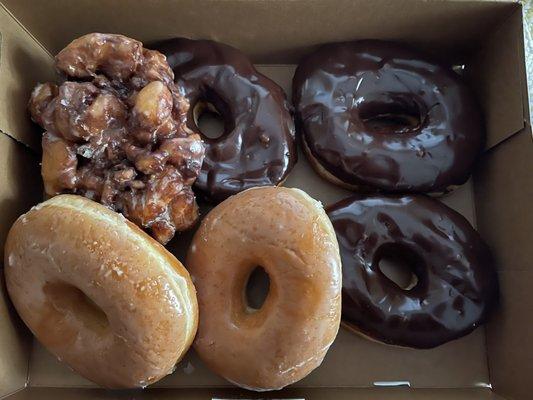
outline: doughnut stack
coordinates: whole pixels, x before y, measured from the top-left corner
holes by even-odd
[[[278,390],[302,379],[322,363],[342,323],[353,332],[382,343],[415,348],[431,348],[466,335],[486,320],[497,301],[498,281],[489,250],[472,226],[460,215],[426,194],[443,195],[466,182],[481,148],[484,134],[481,112],[469,89],[452,69],[408,47],[381,41],[363,41],[325,45],[302,59],[293,79],[293,107],[280,87],[258,71],[246,56],[231,46],[207,40],[177,38],[156,44],[157,51],[146,49],[141,42],[121,35],[93,33],[74,40],[56,56],[56,68],[64,77],[62,84],[41,83],[33,91],[28,105],[32,120],[43,128],[42,174],[47,200],[22,215],[11,228],[5,247],[5,275],[7,289],[16,311],[38,340],[51,352],[84,377],[106,388],[143,388],[170,374],[192,345],[207,367],[239,387],[255,391]],[[314,170],[330,182],[357,192],[351,197],[326,207],[301,190],[281,187],[297,161],[296,136]],[[246,288],[259,266],[270,278],[264,301],[253,307]],[[183,264],[164,247],[170,240],[183,241],[180,231],[197,228]],[[381,270],[384,262],[408,265],[413,278],[402,287]],[[220,136],[211,138],[200,127],[200,116],[207,111],[217,115],[224,125]],[[201,221],[199,203],[212,209]]]

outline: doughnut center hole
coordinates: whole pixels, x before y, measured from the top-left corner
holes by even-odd
[[[192,107],[192,116],[197,129],[205,140],[212,141],[219,139],[234,129],[234,120],[232,117],[231,110],[226,101],[219,96],[213,89],[207,87],[203,89],[203,93],[196,101]]]
[[[48,300],[56,311],[66,317],[71,316],[81,321],[85,327],[94,331],[102,333],[108,329],[109,325],[109,321],[104,311],[91,299],[82,291],[75,286],[62,282],[48,282],[44,285],[43,290]]]
[[[367,130],[377,133],[398,133],[398,134],[410,132],[416,130],[421,126],[422,120],[420,108],[415,101],[402,100],[404,101],[380,102],[363,102],[359,107],[359,117]]]
[[[201,103],[197,103],[195,107],[195,114],[194,118],[198,129],[202,135],[210,139],[218,139],[224,134],[225,130],[225,125],[224,120],[221,114],[216,110],[212,104],[208,103],[205,105],[198,105]]]
[[[253,313],[261,309],[268,295],[270,288],[270,279],[268,274],[264,268],[260,266],[256,266],[249,275],[246,285],[245,292],[245,299],[248,311]]]
[[[401,289],[405,291],[409,291],[416,287],[419,282],[419,277],[423,267],[423,263],[419,256],[414,251],[407,247],[395,244],[386,244],[381,247],[377,253],[378,257],[377,265],[381,273],[389,280]]]

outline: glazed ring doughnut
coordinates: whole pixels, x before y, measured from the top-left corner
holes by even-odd
[[[468,334],[485,321],[498,301],[498,285],[497,276],[489,250],[478,234],[463,216],[436,200],[422,195],[405,196],[354,196],[328,207],[328,213],[337,234],[343,266],[343,322],[359,333],[377,341],[398,346],[418,348],[431,348]],[[412,278],[403,288],[387,277],[382,270],[383,262],[402,265],[412,271]]]
[[[104,387],[111,388],[130,388],[147,386],[172,372],[177,362],[190,346],[197,328],[197,305],[195,291],[188,273],[176,259],[158,243],[122,216],[93,201],[74,195],[59,195],[35,207],[16,221],[9,233],[5,248],[5,275],[8,292],[15,307],[22,319],[43,345],[82,376]]]
[[[341,305],[341,271],[338,247],[332,226],[320,204],[298,189],[269,187],[250,189],[231,197],[212,210],[203,221],[192,242],[186,264],[193,277],[198,293],[200,314],[199,331],[193,347],[212,370],[238,386],[257,391],[280,389],[303,378],[320,365],[339,328]],[[245,289],[249,276],[256,266],[262,266],[270,277],[270,288],[265,301],[259,310],[250,309],[246,300]]]
[[[326,179],[341,186],[360,191],[444,193],[466,182],[483,143],[484,127],[480,109],[472,93],[455,72],[413,49],[394,43],[372,40],[328,44],[306,57],[298,66],[293,81],[293,101],[304,150],[315,170]]]

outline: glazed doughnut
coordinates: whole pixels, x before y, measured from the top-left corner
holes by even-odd
[[[346,199],[328,208],[328,213],[338,238],[343,268],[343,322],[356,331],[374,340],[389,344],[417,348],[431,348],[468,334],[485,321],[497,302],[498,294],[498,283],[496,273],[489,250],[478,234],[464,217],[436,200],[420,195],[356,197]],[[415,279],[404,289],[388,278],[381,270],[383,260],[404,264],[413,272]]]
[[[231,197],[212,210],[203,221],[193,240],[187,256],[187,265],[197,288],[200,313],[199,330],[193,346],[204,362],[214,371],[236,385],[247,389],[259,391],[280,389],[303,378],[320,365],[339,328],[341,307],[341,271],[338,247],[332,226],[320,203],[314,200],[301,190],[276,187],[252,188]],[[249,308],[244,291],[249,277],[256,266],[262,266],[270,277],[270,288],[265,301],[258,311]]]
[[[8,293],[21,318],[44,346],[82,376],[104,387],[111,388],[126,388],[143,387],[155,382],[173,371],[176,363],[189,348],[197,329],[198,314],[195,291],[188,273],[181,264],[162,246],[122,216],[93,201],[74,195],[60,195],[40,204],[19,218],[10,230],[5,247],[5,276]]]
[[[206,197],[217,202],[248,188],[258,186],[278,185],[283,182],[296,162],[296,156],[294,125],[284,91],[275,83],[257,71],[251,61],[240,51],[227,45],[207,40],[194,40],[180,38],[167,41],[155,46],[160,51],[167,56],[168,62],[174,72],[178,85],[185,87],[185,96],[191,105],[187,121],[189,128],[202,137],[206,146],[206,153],[203,166],[194,186]],[[214,139],[204,136],[197,126],[194,111],[207,104],[213,106],[224,120],[224,133],[218,138]]]
[[[457,74],[449,68],[414,50],[394,43],[370,40],[325,45],[302,60],[298,67],[293,80],[293,96],[297,120],[305,152],[318,173],[332,182],[350,189],[363,191],[444,193],[466,182],[482,146],[484,129],[480,110],[472,94]]]

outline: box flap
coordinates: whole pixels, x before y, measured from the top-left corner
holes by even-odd
[[[0,353],[2,356],[0,358],[0,398],[15,392],[25,387],[28,375],[28,364],[29,350],[31,343],[29,335],[25,330],[22,323],[14,311],[10,306],[6,291],[3,275],[0,281]]]
[[[4,7],[0,5],[0,32],[1,36],[0,61],[0,74],[1,78],[0,91],[0,130],[39,152],[41,136],[39,129],[30,120],[29,115],[26,111],[26,106],[32,90],[36,83],[56,79],[53,67],[53,59],[8,12]]]
[[[3,258],[4,250],[4,243],[8,232],[15,219],[41,200],[43,191],[40,173],[39,161],[38,157],[25,147],[8,136],[0,132],[0,248],[0,254]]]
[[[55,54],[71,40],[85,33],[95,31],[116,32],[131,36],[146,42],[180,36],[211,38],[236,46],[260,62],[266,60],[271,63],[294,63],[313,44],[335,41],[362,38],[396,39],[409,42],[431,50],[455,53],[476,48],[476,44],[507,14],[518,5],[503,1],[476,1],[356,0],[316,1],[300,0],[283,1],[267,0],[227,0],[223,1],[211,0],[151,1],[149,8],[146,3],[124,0],[78,0],[73,8],[68,0],[33,1],[29,0],[2,0],[13,13],[51,53]],[[231,29],[227,28],[231,20]]]
[[[533,232],[533,214],[531,210],[533,195],[533,140],[531,136],[531,129],[528,125],[523,131],[491,150],[483,157],[474,174],[474,189],[478,228],[484,238],[493,249],[495,254],[498,267],[503,270],[532,270],[533,248],[532,244]]]
[[[501,291],[501,304],[487,328],[488,359],[491,382],[496,392],[506,397],[518,400],[531,399],[531,388],[528,383],[533,375],[533,299],[530,292],[533,287],[533,213],[531,209],[533,194],[533,141],[531,135],[531,129],[528,125],[523,131],[502,143],[485,155],[475,176],[475,192],[479,230],[494,252],[499,270],[499,276]]]
[[[467,77],[472,84],[485,113],[487,129],[487,136],[486,147],[490,148],[523,129],[525,121],[527,102],[527,90],[525,70],[522,19],[521,10],[518,6],[508,19],[499,24],[495,31],[488,36],[480,51],[475,54],[467,65]]]
[[[31,154],[29,150],[6,135],[0,133],[0,211],[0,261],[2,265],[4,244],[7,233],[15,219],[35,203],[41,192],[41,185],[38,170],[38,163],[36,157]],[[0,267],[0,397],[16,390],[24,386],[27,379],[30,342],[26,330],[14,312],[8,305],[8,301],[4,285],[3,271]]]
[[[531,316],[533,315],[533,300],[531,295],[533,286],[533,268],[528,270],[514,271],[500,271],[499,277],[501,292],[501,304],[499,310],[494,315],[488,326],[487,333],[488,357],[493,389],[503,397],[515,400],[529,400],[532,396],[532,389],[529,383],[533,374],[533,324]]]

